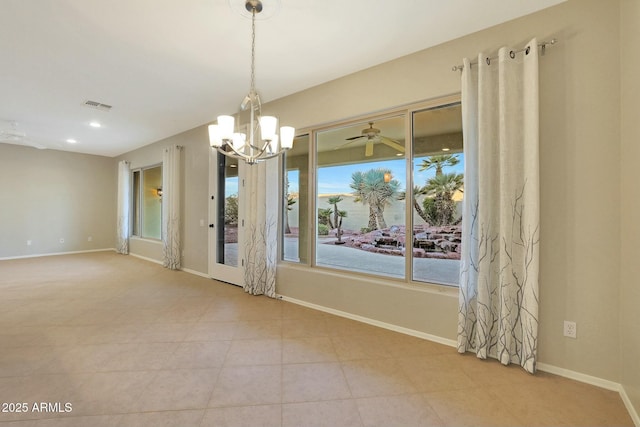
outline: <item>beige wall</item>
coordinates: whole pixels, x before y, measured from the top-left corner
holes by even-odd
[[[640,265],[638,258],[640,239],[640,185],[638,185],[638,170],[640,170],[640,124],[638,116],[640,112],[640,55],[640,0],[622,0],[620,13],[621,19],[620,47],[621,57],[621,128],[622,132],[621,157],[621,231],[621,282],[620,302],[621,380],[626,392],[636,409],[640,412],[640,332]]]
[[[162,163],[162,154],[165,147],[172,145],[183,145],[183,179],[182,226],[183,246],[182,267],[207,274],[208,229],[208,168],[209,150],[207,128],[202,126],[157,142],[117,157],[116,161],[125,160],[130,161],[132,169],[149,166]],[[162,261],[162,245],[160,241],[132,238],[130,242],[130,253],[158,261]]]
[[[624,384],[638,406],[638,322],[637,253],[635,243],[640,232],[632,214],[638,199],[633,173],[638,161],[638,133],[635,115],[622,124],[623,144],[621,140],[620,114],[636,112],[637,102],[628,98],[621,100],[620,91],[639,89],[629,79],[637,74],[637,55],[628,61],[635,71],[623,72],[621,85],[620,52],[619,28],[621,12],[627,30],[636,32],[625,50],[633,50],[637,45],[637,1],[626,0],[622,12],[618,1],[571,0],[559,6],[336,80],[266,104],[263,110],[300,129],[460,92],[460,76],[450,68],[483,50],[492,54],[503,44],[520,45],[535,36],[544,41],[556,36],[560,43],[550,48],[540,62],[541,114],[541,181],[540,362]],[[278,293],[293,298],[431,334],[455,341],[457,316],[457,291],[441,287],[417,288],[364,277],[352,277],[335,272],[284,263],[278,266]],[[208,179],[206,129],[201,127],[119,157],[132,161],[134,167],[160,162],[162,147],[171,144],[185,145],[184,267],[206,273],[207,233],[197,222],[207,216]],[[562,337],[562,320],[577,321],[578,338],[574,340]],[[147,249],[136,248],[132,242],[132,252],[145,255]],[[621,149],[623,159],[623,185],[621,194]],[[629,206],[629,213],[621,212],[621,206]],[[617,313],[622,304],[622,323]],[[636,334],[631,339],[619,335]]]
[[[503,44],[520,45],[536,35],[541,41],[556,37],[560,40],[540,61],[541,113],[541,251],[540,292],[541,298],[539,354],[540,362],[620,382],[619,346],[618,287],[620,277],[619,214],[620,198],[618,165],[620,160],[619,139],[620,94],[618,35],[613,29],[619,26],[618,2],[594,0],[571,0],[561,5],[319,86],[267,104],[263,110],[279,115],[282,121],[300,128],[342,119],[399,105],[460,92],[460,74],[449,70],[466,56],[474,56],[483,49],[492,55]],[[278,292],[284,295],[452,339],[456,338],[457,295],[391,287],[371,280],[282,265],[278,270]],[[571,340],[562,336],[562,320],[577,321],[579,339]]]
[[[0,258],[115,248],[115,215],[117,170],[112,158],[50,150],[42,150],[16,145],[0,144]],[[31,245],[27,246],[27,240],[31,240]],[[59,243],[62,237],[65,243]]]

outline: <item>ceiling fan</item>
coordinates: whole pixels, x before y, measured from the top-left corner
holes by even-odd
[[[4,143],[20,145],[25,145],[33,147],[39,149],[46,149],[46,147],[42,145],[27,140],[25,132],[18,129],[17,123],[14,121],[6,121],[11,126],[4,128],[0,128],[0,143]]]
[[[357,141],[363,138],[367,139],[365,147],[365,157],[369,157],[373,155],[374,142],[380,142],[402,153],[405,153],[405,148],[397,141],[380,134],[380,130],[373,127],[374,122],[369,122],[369,128],[366,128],[361,131],[361,135],[348,138],[345,140],[350,141],[337,148],[340,148]]]

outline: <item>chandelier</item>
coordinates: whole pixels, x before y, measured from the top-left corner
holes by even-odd
[[[246,0],[245,5],[246,10],[252,14],[251,65],[251,77],[249,93],[245,97],[240,106],[241,111],[249,110],[250,121],[247,125],[248,134],[235,131],[235,120],[233,116],[223,115],[217,117],[217,124],[213,124],[208,127],[210,143],[211,147],[216,149],[224,155],[245,161],[249,165],[280,155],[292,147],[295,134],[295,128],[288,126],[281,127],[279,136],[276,131],[278,119],[272,116],[261,116],[261,101],[255,86],[255,26],[256,14],[262,12],[263,6],[261,0]]]

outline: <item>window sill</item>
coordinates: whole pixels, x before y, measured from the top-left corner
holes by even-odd
[[[162,244],[162,240],[155,239],[136,236],[131,236],[130,239],[132,240],[144,242],[159,244]]]

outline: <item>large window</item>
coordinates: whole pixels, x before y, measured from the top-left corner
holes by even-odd
[[[413,166],[411,172],[413,176],[413,196],[412,203],[413,241],[412,250],[413,258],[412,279],[416,281],[454,285],[458,284],[461,241],[462,202],[464,181],[464,157],[462,151],[461,111],[460,104],[455,104],[413,112],[412,127]]]
[[[156,166],[132,171],[133,201],[132,235],[140,237],[161,240],[161,230],[162,208],[161,204],[162,190],[162,166]]]
[[[401,115],[387,118],[319,131],[316,135],[317,166],[316,191],[317,228],[316,249],[316,265],[401,278],[405,277],[404,247],[405,217],[405,203],[399,197],[406,187],[405,130],[405,116]]]
[[[388,277],[409,282],[425,282],[457,286],[461,240],[461,205],[464,180],[460,104],[416,107],[351,123],[315,130],[296,141],[292,150],[287,153],[285,163],[283,214],[283,259],[315,266]]]

